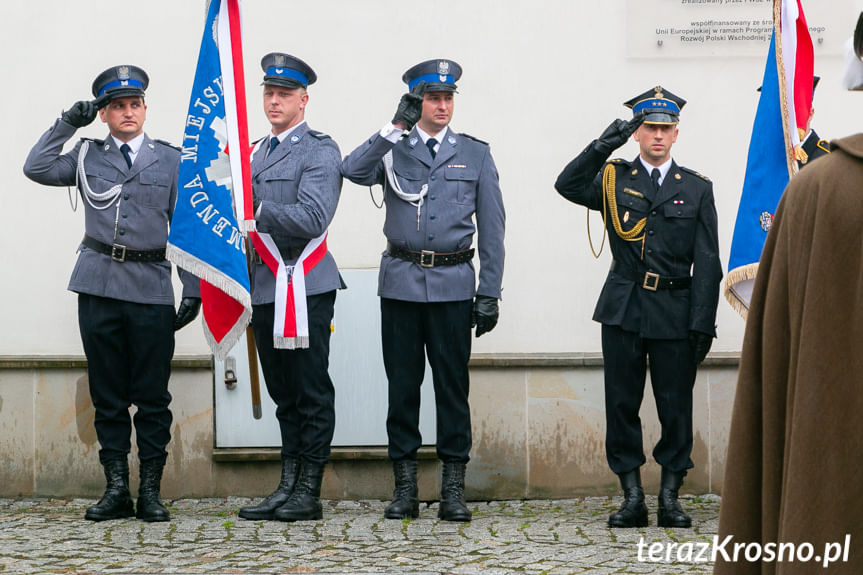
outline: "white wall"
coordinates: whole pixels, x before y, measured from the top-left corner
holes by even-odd
[[[422,3],[399,0],[244,0],[246,82],[250,97],[251,134],[259,138],[269,128],[258,104],[261,55],[271,51],[288,51],[306,60],[318,73],[307,115],[311,127],[330,133],[346,154],[389,119],[404,88],[399,79],[404,70],[422,59],[445,57],[457,60],[464,68],[452,127],[490,142],[499,170],[508,214],[505,286],[499,328],[475,342],[476,352],[540,352],[599,351],[599,328],[590,317],[610,260],[608,249],[597,262],[590,254],[585,233],[585,210],[558,197],[552,186],[562,167],[616,117],[628,117],[621,102],[659,83],[688,100],[673,153],[678,162],[708,175],[714,182],[719,217],[722,260],[726,265],[747,155],[748,144],[766,52],[744,56],[735,51],[665,56],[661,52],[636,54],[634,41],[652,37],[654,24],[641,8],[649,3],[666,15],[683,9],[679,0],[544,1],[444,0]],[[0,141],[0,164],[5,183],[0,190],[5,217],[0,232],[2,280],[0,354],[80,354],[75,296],[65,290],[83,228],[82,206],[72,214],[65,189],[44,187],[25,180],[21,169],[28,150],[64,107],[89,96],[92,79],[107,66],[132,62],[150,73],[148,134],[179,143],[201,35],[205,3],[201,0],[4,0],[0,13],[0,59],[4,85],[0,99],[5,136]],[[836,47],[851,34],[863,0],[804,0],[810,24],[828,22],[824,43],[816,43],[816,72],[823,77],[816,96],[816,129],[827,139],[860,131],[862,95],[845,93],[839,86],[843,63]],[[376,267],[384,242],[381,231],[383,214],[371,205],[368,190],[346,182],[328,242],[341,267]],[[721,299],[717,351],[739,350],[744,322]],[[197,323],[178,336],[178,354],[208,352]],[[78,133],[103,138],[106,130],[98,121]],[[630,142],[618,154],[634,158],[638,148]],[[592,227],[597,243],[602,223],[596,214]]]

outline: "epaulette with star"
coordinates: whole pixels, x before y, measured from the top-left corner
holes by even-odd
[[[817,147],[827,153],[831,153],[831,150],[829,141],[822,139],[820,139],[817,143]]]
[[[712,181],[707,177],[694,170],[681,166],[679,166],[680,170],[698,177],[702,179],[707,182],[708,182]]]
[[[623,158],[614,158],[607,161],[610,163],[626,167],[630,165],[630,161],[627,160]]]
[[[85,141],[94,143],[98,146],[100,146],[104,145],[105,141],[106,140],[92,138],[82,137],[80,139],[82,143],[83,142]]]

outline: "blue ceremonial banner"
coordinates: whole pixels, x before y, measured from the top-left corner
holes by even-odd
[[[232,194],[234,178],[228,152],[237,150],[228,150],[229,131],[236,125],[236,118],[226,117],[226,100],[217,34],[230,55],[230,38],[222,38],[228,34],[225,0],[211,0],[205,25],[184,131],[178,181],[178,195],[170,230],[167,253],[170,260],[203,279],[201,288],[205,334],[215,355],[220,358],[236,343],[248,324],[251,316],[250,284],[243,236],[238,225]]]
[[[778,203],[789,181],[789,168],[783,124],[784,120],[776,56],[775,33],[771,39],[756,116],[751,137],[742,193],[733,234],[725,293],[727,299],[735,309],[745,317],[749,307],[749,302],[763,246]]]

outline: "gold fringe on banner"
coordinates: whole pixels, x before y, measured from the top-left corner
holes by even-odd
[[[749,310],[749,302],[744,299],[734,288],[738,283],[746,281],[754,281],[756,277],[759,263],[755,262],[734,269],[729,272],[725,280],[724,294],[726,299],[735,311],[739,313],[745,321]]]
[[[788,92],[782,50],[781,15],[781,8],[782,0],[774,0],[774,29],[777,69],[779,81],[780,105],[782,116],[783,131],[785,143],[786,159],[789,176],[789,178],[793,177],[797,172],[797,168],[796,156],[789,129],[789,120],[790,116],[787,98]]]
[[[251,319],[251,295],[244,287],[231,278],[221,273],[217,269],[174,245],[168,244],[166,248],[166,258],[186,271],[208,282],[239,302],[245,308],[237,324],[224,336],[221,342],[216,342],[208,329],[203,330],[216,360],[224,360],[227,355],[242,335]],[[203,325],[206,321],[202,313]]]

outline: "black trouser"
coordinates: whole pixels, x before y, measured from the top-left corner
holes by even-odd
[[[421,303],[381,298],[382,343],[384,363],[389,385],[389,402],[387,424],[390,459],[415,459],[422,440],[419,429],[420,390],[424,375],[426,352],[432,370],[437,420],[437,455],[444,462],[467,462],[472,444],[470,414],[468,399],[469,389],[468,363],[471,347],[471,323],[472,301]]]
[[[173,306],[134,303],[79,293],[78,302],[79,329],[88,363],[89,390],[95,410],[95,428],[100,445],[99,457],[101,462],[126,458],[130,450],[131,424],[129,406],[135,405],[137,410],[134,416],[139,458],[164,463],[167,457],[166,447],[170,439],[171,413],[169,409],[171,398],[168,388],[174,345],[173,323],[175,314]]]
[[[692,398],[696,367],[688,339],[670,340],[641,338],[637,333],[626,331],[616,326],[602,325],[602,343],[605,377],[606,431],[606,453],[610,468],[617,474],[628,472],[645,463],[642,441],[642,429],[639,414],[644,392],[646,373],[646,361],[649,356],[651,381],[661,428],[661,437],[653,451],[653,457],[661,466],[677,473],[694,467],[690,457],[693,443]]]
[[[310,348],[291,350],[273,348],[274,304],[258,305],[253,307],[253,325],[257,348],[268,392],[276,405],[276,416],[279,422],[282,441],[282,457],[302,458],[314,463],[324,464],[328,461],[335,424],[334,387],[328,372],[331,326],[336,295],[336,291],[307,296]]]

